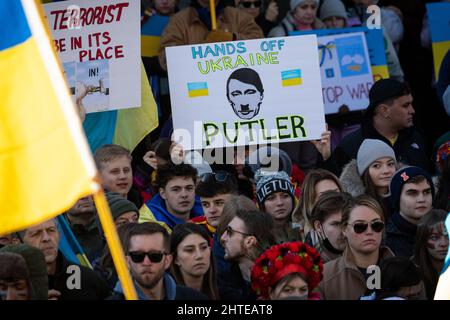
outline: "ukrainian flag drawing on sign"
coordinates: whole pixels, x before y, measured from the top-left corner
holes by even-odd
[[[189,83],[187,84],[188,88],[189,97],[193,98],[194,97],[207,96],[209,95],[208,91],[208,87],[207,82],[192,82],[194,83]]]
[[[283,87],[290,86],[297,86],[302,84],[302,80],[301,69],[295,69],[297,70],[293,70],[283,71],[281,72],[282,84]]]
[[[97,173],[85,137],[82,132],[81,123],[70,96],[48,34],[42,22],[42,16],[33,0],[0,0],[0,19],[2,26],[0,37],[0,120],[0,234],[6,234],[26,228],[54,217],[70,208],[79,198],[96,192],[100,186],[94,180]]]

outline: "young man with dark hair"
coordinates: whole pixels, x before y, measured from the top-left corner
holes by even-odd
[[[400,256],[411,257],[414,253],[417,226],[421,218],[427,214],[432,209],[435,192],[433,182],[430,175],[422,169],[417,167],[406,167],[399,170],[392,178],[390,184],[391,200],[393,209],[393,213],[386,226],[386,245],[393,251],[396,256]]]
[[[251,290],[251,270],[255,261],[262,253],[266,249],[275,244],[275,238],[272,232],[274,225],[273,217],[268,213],[260,211],[256,211],[238,210],[235,217],[229,223],[221,238],[225,251],[225,259],[231,262],[230,267],[224,270],[219,270],[218,274],[219,290],[222,299],[241,299],[245,300],[252,299],[257,299]]]
[[[173,278],[166,271],[170,268],[172,261],[172,256],[170,253],[170,238],[166,229],[157,223],[144,223],[140,224],[134,224],[131,228],[124,242],[124,249],[128,266],[130,271],[139,300],[205,300],[208,298],[196,290],[183,286],[178,286]],[[123,288],[119,280],[114,289],[113,297],[108,298],[112,300],[124,300]]]
[[[415,111],[412,104],[413,100],[410,89],[406,84],[392,79],[383,79],[374,83],[369,92],[369,97],[370,103],[366,110],[361,128],[345,137],[336,148],[332,156],[333,161],[337,164],[336,172],[339,177],[341,169],[352,159],[356,159],[357,152],[362,142],[366,139],[378,139],[385,142],[394,149],[397,161],[404,164],[417,166],[430,171],[430,162],[427,157],[423,139],[415,129],[413,123],[413,118]]]
[[[195,188],[197,176],[197,170],[188,164],[180,164],[178,165],[170,165],[162,168],[158,168],[157,173],[157,182],[159,189],[159,193],[141,207],[139,222],[148,222],[155,221],[166,227],[170,232],[175,225],[185,222],[191,218],[204,215],[199,198],[195,196]]]
[[[213,173],[205,173],[201,178],[196,187],[196,195],[200,197],[201,202],[205,216],[201,216],[191,219],[192,222],[204,226],[212,239],[219,222],[225,204],[232,195],[237,195],[238,186],[235,178],[232,174],[221,170]]]

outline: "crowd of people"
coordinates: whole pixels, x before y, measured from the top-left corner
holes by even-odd
[[[216,0],[217,30],[213,30],[209,9],[209,0],[142,0],[142,24],[156,15],[171,16],[161,36],[161,48],[158,56],[142,57],[148,76],[158,82],[158,90],[154,90],[160,109],[160,125],[133,151],[118,145],[104,145],[95,151],[94,158],[139,300],[275,300],[279,299],[332,300],[433,299],[439,277],[450,245],[445,223],[450,208],[450,142],[449,119],[445,111],[449,96],[434,90],[437,81],[419,84],[408,50],[412,38],[419,43],[427,34],[426,15],[412,19],[406,16],[418,8],[400,1],[351,0],[298,0],[274,1],[252,0]],[[248,147],[244,159],[235,158],[233,163],[208,163],[199,151],[185,150],[171,138],[170,102],[163,87],[167,78],[165,50],[167,46],[285,36],[291,31],[362,26],[368,18],[367,6],[379,3],[380,7],[390,78],[376,81],[369,91],[369,104],[361,113],[345,113],[328,117],[330,126],[318,141],[294,142],[264,147],[264,159],[253,154]],[[12,234],[0,235],[0,300],[125,300],[123,287],[117,274],[91,195],[78,200],[71,209],[62,214],[91,265],[80,265],[65,256],[61,246],[62,232],[57,219],[52,219]],[[417,115],[433,114],[433,119],[425,117],[416,125]],[[266,160],[280,164],[276,169],[268,168]],[[73,269],[81,275],[71,286]],[[371,286],[374,270],[379,272],[380,278]]]

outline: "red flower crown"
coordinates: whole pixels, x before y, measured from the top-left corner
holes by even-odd
[[[308,285],[309,292],[316,288],[322,279],[323,275],[323,261],[317,250],[304,243],[299,242],[288,242],[270,247],[256,260],[251,272],[251,278],[252,288],[259,297],[268,298],[269,292],[269,287],[273,287],[281,279],[291,273],[301,273],[306,277]]]

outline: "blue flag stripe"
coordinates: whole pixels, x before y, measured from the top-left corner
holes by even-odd
[[[31,32],[20,0],[0,0],[0,20],[2,24],[0,34],[0,51],[14,46],[24,42],[31,37]]]

